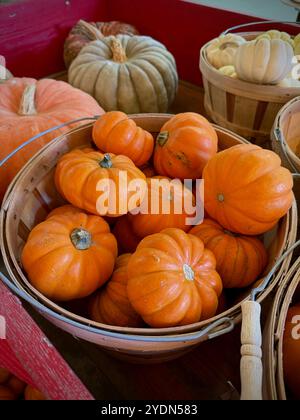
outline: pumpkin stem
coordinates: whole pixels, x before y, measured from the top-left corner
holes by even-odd
[[[109,154],[105,154],[103,159],[100,163],[100,167],[102,168],[106,168],[107,169],[112,168],[113,164],[111,158]]]
[[[114,37],[112,37],[111,45],[110,46],[113,56],[112,55],[112,60],[119,63],[123,63],[127,61],[127,58],[126,53],[121,42],[118,38]]]
[[[31,85],[28,85],[24,90],[21,100],[18,113],[22,116],[26,116],[35,115],[37,114],[37,111],[35,107],[36,83]]]
[[[220,202],[224,202],[225,200],[225,198],[223,194],[218,194],[217,196],[217,200]]]
[[[169,132],[167,131],[163,131],[165,132],[160,132],[160,133],[157,138],[157,144],[162,147],[166,144],[169,138]]]
[[[82,27],[87,36],[92,40],[102,40],[104,37],[102,31],[93,25],[83,20],[79,20],[78,25]]]
[[[186,264],[184,264],[183,267],[183,272],[186,280],[189,281],[194,281],[195,277],[195,275],[194,270],[191,268],[192,267]]]
[[[91,233],[86,230],[82,228],[75,228],[70,235],[72,243],[77,250],[87,250],[91,247],[92,243],[92,237]]]

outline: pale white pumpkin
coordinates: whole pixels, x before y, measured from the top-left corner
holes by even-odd
[[[6,68],[4,66],[0,65],[0,83],[4,83],[4,82],[12,77],[13,77],[12,73]]]
[[[69,84],[86,92],[93,96],[106,111],[119,110],[128,114],[137,113],[147,113],[166,112],[174,100],[178,85],[178,77],[175,60],[173,56],[164,45],[149,37],[118,35],[117,37],[111,36],[90,43],[83,48],[70,67],[68,72]]]
[[[230,65],[229,66],[225,66],[220,68],[219,71],[220,72],[224,75],[232,78],[237,79],[237,74],[234,66]]]
[[[277,30],[270,30],[266,32],[265,32],[257,37],[257,39],[259,39],[266,38],[271,40],[274,39],[280,39],[287,42],[294,48],[294,41],[290,35],[286,32],[282,32]]]
[[[298,34],[294,39],[294,51],[296,56],[300,55],[300,34]]]
[[[235,66],[238,78],[245,81],[258,84],[277,84],[287,76],[293,67],[293,63],[294,51],[290,44],[280,39],[272,39],[262,38],[262,39],[251,41],[239,47],[235,57]]]
[[[207,58],[210,64],[212,64],[215,68],[219,69],[225,66],[232,65],[234,64],[234,60],[236,52],[239,46],[247,42],[243,37],[233,34],[226,34],[228,35],[223,35],[213,40],[207,48],[206,52]]]

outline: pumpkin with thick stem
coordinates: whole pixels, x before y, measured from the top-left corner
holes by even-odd
[[[84,46],[93,41],[101,39],[108,36],[123,34],[130,36],[139,35],[138,31],[134,26],[124,23],[116,21],[108,22],[87,22],[81,19],[77,23],[72,29],[66,39],[64,47],[64,60],[67,68],[68,68],[81,51]]]
[[[168,111],[176,96],[178,84],[178,77],[175,59],[164,45],[149,37],[119,35],[104,38],[90,43],[83,48],[71,65],[68,72],[68,79],[70,84],[92,95],[107,112],[119,110],[127,114],[150,113],[163,113]]]
[[[181,181],[177,180],[172,180],[166,177],[157,176],[147,179],[148,194],[141,206],[141,211],[137,214],[128,214],[128,220],[134,235],[139,238],[142,239],[149,235],[157,233],[168,228],[177,228],[187,232],[191,229],[191,224],[187,221],[195,216],[195,199],[191,190],[185,187]],[[190,203],[190,214],[187,213],[188,203]]]
[[[134,162],[136,166],[142,166],[148,162],[152,155],[154,147],[154,140],[152,134],[137,126],[136,123],[125,114],[117,111],[112,111],[101,116],[94,125],[93,130],[93,140],[100,151],[107,153],[113,153],[117,155],[124,155],[130,158]]]
[[[120,155],[116,156],[112,154],[103,154],[92,149],[75,149],[62,157],[58,162],[55,175],[55,181],[57,189],[68,202],[93,214],[104,216],[118,217],[128,213],[130,211],[139,206],[146,193],[146,177],[134,164],[128,157]],[[141,189],[139,194],[135,191],[130,190],[131,180],[139,185]]]
[[[186,233],[179,229],[168,229],[160,233],[149,236],[142,241],[128,263],[128,275],[129,279],[127,288],[129,299],[136,312],[141,315],[145,322],[152,327],[172,327],[191,324],[214,317],[218,307],[218,300],[223,288],[221,279],[216,270],[216,261],[213,253],[205,248],[203,242],[195,236]]]
[[[299,325],[300,317],[300,304],[290,307],[288,314],[284,333],[283,346],[283,356],[284,372],[286,383],[296,399],[300,399],[300,329]]]
[[[116,238],[118,243],[119,255],[129,253],[135,252],[137,247],[141,240],[138,236],[134,234],[131,224],[127,216],[124,216],[118,220],[115,225],[113,229],[113,233]]]
[[[36,226],[30,234],[22,252],[22,264],[32,285],[45,296],[56,301],[68,301],[89,296],[109,279],[113,271],[118,252],[116,239],[110,232],[108,224],[99,216],[88,215],[80,210],[70,206],[63,206],[53,211],[44,222]]]
[[[205,188],[205,209],[209,217],[215,220],[229,231],[245,235],[257,235],[262,234],[274,228],[280,219],[287,214],[292,205],[294,199],[293,190],[293,179],[291,173],[281,166],[281,161],[278,155],[271,151],[263,149],[258,146],[250,144],[246,145],[237,145],[219,153],[209,161],[203,172],[203,176]]]
[[[195,227],[189,232],[202,240],[207,249],[210,249],[215,255],[217,263],[217,270],[222,279],[224,288],[244,288],[255,282],[266,266],[268,258],[266,250],[262,242],[258,238],[234,234],[228,231],[216,222],[207,218],[202,223]]]
[[[207,162],[217,153],[218,147],[218,139],[216,131],[210,123],[201,115],[194,113],[183,113],[175,116],[163,126],[160,133],[157,138],[154,156],[154,166],[157,174],[171,178],[188,179],[200,179],[204,168]]]
[[[73,88],[65,82],[45,79],[39,81],[27,78],[13,78],[0,85],[0,161],[25,142],[34,136],[44,131],[64,123],[80,118],[101,115],[103,111],[92,97],[79,90]],[[61,134],[80,124],[80,122],[49,133],[27,146],[0,168],[0,202],[9,184],[25,163],[44,145]]]
[[[127,271],[128,264],[132,254],[124,254],[117,259],[115,268],[112,277],[103,290],[101,290],[91,299],[90,310],[91,319],[100,323],[122,327],[128,327],[137,328],[143,326],[143,321],[139,315],[135,311],[129,301],[127,291],[128,276]]]

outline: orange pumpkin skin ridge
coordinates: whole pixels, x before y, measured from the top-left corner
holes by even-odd
[[[65,82],[47,79],[39,80],[28,78],[13,78],[0,85],[0,161],[4,158],[11,152],[26,141],[39,133],[65,122],[69,122],[76,119],[84,117],[90,117],[105,113],[95,100],[95,99],[82,91],[75,89]],[[73,124],[47,134],[26,147],[20,152],[6,163],[0,170],[0,202],[2,199],[5,191],[12,180],[19,171],[37,151],[51,140],[68,131],[79,124]],[[35,88],[35,95],[30,100],[27,109],[20,111],[23,96],[27,87],[33,85]]]
[[[195,199],[191,191],[187,189],[181,182],[180,189],[176,190],[175,188],[171,190],[172,197],[169,197],[166,189],[166,195],[160,187],[158,192],[156,186],[152,188],[151,184],[152,180],[165,181],[169,182],[172,180],[166,177],[157,176],[152,178],[147,178],[148,191],[148,195],[145,207],[148,209],[148,214],[144,214],[140,213],[136,215],[129,214],[127,217],[130,225],[135,236],[142,239],[149,235],[162,232],[162,230],[170,228],[176,228],[181,229],[187,232],[191,229],[191,226],[187,224],[187,219],[194,217],[194,214],[189,215],[185,213],[183,204],[190,198],[195,206]],[[152,201],[157,201],[156,194],[158,193],[159,207],[159,214],[151,214],[151,205]],[[180,203],[182,212],[181,214],[176,214],[176,208],[175,203],[176,201]],[[164,208],[170,209],[169,214],[164,214]]]
[[[140,314],[146,323],[152,327],[158,328],[192,324],[213,317],[216,313],[218,306],[218,299],[222,292],[222,281],[216,270],[216,261],[212,252],[204,248],[203,242],[193,235],[188,234],[179,229],[167,229],[160,233],[149,236],[140,243],[135,254],[131,257],[128,267],[128,275],[129,279],[127,288],[129,299],[136,312]]]
[[[109,226],[101,217],[88,215],[70,206],[64,206],[49,214],[47,220],[35,227],[30,234],[22,253],[22,264],[32,285],[47,297],[56,301],[68,301],[89,296],[109,279],[113,271],[118,252],[116,239],[110,232]],[[79,228],[83,229],[91,235],[91,243],[84,249],[77,249],[71,239],[72,232]]]
[[[282,217],[286,215],[292,205],[294,199],[293,190],[293,179],[291,173],[281,166],[281,159],[273,152],[254,145],[238,145],[217,154],[209,161],[203,172],[205,195],[205,209],[209,216],[231,232],[247,235],[260,235],[272,229]]]
[[[300,304],[290,308],[288,312],[285,329],[283,343],[283,353],[284,373],[286,382],[289,388],[292,392],[295,398],[300,399],[300,339],[296,340],[293,337],[292,333],[296,326],[292,321],[295,316],[300,317]],[[298,331],[299,334],[299,328]]]
[[[96,296],[93,297],[91,302],[90,313],[91,317],[94,321],[109,325],[137,328],[142,326],[143,322],[139,315],[134,310],[128,299],[127,290],[128,277],[127,270],[129,259],[130,261],[131,254],[124,254],[117,259],[116,265],[111,279],[107,284],[104,289],[99,291]]]
[[[258,239],[254,237],[248,237],[244,235],[237,236],[225,231],[217,222],[206,218],[203,223],[193,228],[189,233],[196,236],[203,241],[205,246],[213,252],[216,258],[217,264],[217,270],[222,279],[224,288],[244,288],[255,282],[267,265],[268,258],[266,250],[262,242]]]
[[[171,178],[188,179],[200,179],[204,168],[207,162],[217,153],[218,147],[218,139],[216,131],[210,123],[205,118],[198,114],[194,113],[184,113],[175,116],[162,127],[161,133],[168,133],[168,137],[165,141],[160,139],[161,134],[157,140],[154,155],[154,166],[157,174]]]
[[[105,114],[98,119],[94,125],[93,130],[93,139],[96,145],[102,152],[111,153],[118,155],[124,155],[130,158],[136,166],[142,166],[148,162],[152,155],[154,147],[154,140],[152,135],[148,132],[137,126],[138,125],[123,112],[113,111]]]
[[[123,196],[123,192],[122,187],[119,183],[120,173],[127,172],[127,185],[133,180],[138,180],[145,181],[146,177],[133,163],[128,157],[120,155],[116,156],[112,154],[105,155],[92,149],[76,149],[65,155],[59,160],[55,174],[55,183],[58,190],[63,197],[70,203],[75,206],[95,215],[99,215],[97,208],[97,203],[103,194],[102,191],[97,191],[97,186],[100,181],[112,181],[116,187],[116,209],[111,209],[99,208],[103,212],[102,216],[119,217],[137,207],[133,204],[127,209],[123,209],[119,199],[119,193]],[[99,166],[106,156],[109,156],[113,167],[109,168]],[[135,194],[128,191],[127,204],[129,204],[131,199]],[[113,194],[113,190],[109,192]]]

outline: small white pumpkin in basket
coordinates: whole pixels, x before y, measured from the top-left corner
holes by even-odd
[[[290,35],[286,32],[282,32],[277,30],[270,30],[266,32],[265,32],[257,37],[257,39],[263,39],[265,38],[270,40],[275,39],[280,39],[287,42],[294,48],[294,41]]]
[[[293,65],[294,51],[289,43],[280,39],[274,39],[262,38],[257,40],[251,41],[239,47],[235,57],[235,67],[239,79],[252,83],[261,84],[277,84],[284,79],[285,79],[292,69]]]
[[[230,65],[222,67],[219,70],[219,72],[226,76],[236,79],[237,79],[237,74],[234,66]]]
[[[226,35],[222,35],[211,42],[206,51],[207,58],[210,64],[212,64],[215,68],[219,69],[225,66],[234,65],[234,60],[237,50],[239,46],[245,44],[246,40],[242,37],[238,35],[232,34],[228,34]]]

